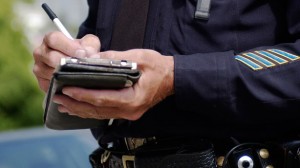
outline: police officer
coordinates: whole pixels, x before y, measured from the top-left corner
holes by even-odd
[[[183,0],[179,1],[157,0],[115,0],[109,1],[99,0],[87,0],[90,8],[87,19],[81,26],[77,40],[70,40],[59,32],[53,32],[46,35],[41,46],[34,51],[35,66],[33,70],[42,90],[47,91],[54,68],[58,65],[60,58],[71,56],[80,57],[97,57],[113,59],[125,59],[137,62],[142,75],[138,82],[132,87],[120,90],[94,90],[72,87],[63,88],[63,95],[57,95],[54,100],[59,106],[60,112],[85,118],[106,119],[117,119],[110,127],[91,130],[101,146],[95,155],[100,156],[101,166],[114,167],[130,166],[129,159],[138,167],[146,167],[149,160],[159,156],[159,161],[155,162],[156,167],[195,167],[200,167],[204,163],[203,152],[214,159],[205,167],[214,167],[229,163],[231,167],[271,167],[277,164],[281,167],[299,164],[298,145],[293,143],[293,150],[285,142],[298,139],[300,110],[300,16],[300,0],[274,1],[262,0],[231,0],[227,1],[213,0]],[[271,142],[277,146],[288,148],[291,156],[287,159],[273,147],[265,146],[266,142]],[[189,156],[184,154],[196,154],[194,158]],[[282,161],[293,160],[288,163]]]

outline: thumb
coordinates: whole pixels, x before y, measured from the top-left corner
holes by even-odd
[[[129,60],[135,60],[139,58],[139,57],[143,55],[143,50],[139,49],[130,49],[132,50],[122,51],[117,51],[109,50],[111,51],[100,52],[100,57],[104,59],[115,59],[120,60],[124,59]]]
[[[109,50],[109,51],[102,52],[98,53],[100,54],[100,58],[103,59],[113,59],[120,60],[125,59],[124,56],[124,52],[118,51]]]
[[[80,41],[79,41],[81,45],[86,52],[86,55],[87,57],[94,54],[98,53],[100,50],[101,44],[99,38],[97,36],[90,34],[87,35],[80,39]]]

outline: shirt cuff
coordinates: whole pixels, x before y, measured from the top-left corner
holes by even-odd
[[[225,99],[228,98],[229,88],[229,80],[230,72],[228,66],[230,63],[230,59],[234,59],[234,55],[233,51],[229,51],[225,52],[205,53],[201,53],[190,55],[174,55],[174,83],[176,102],[178,108],[186,110],[198,110],[205,108],[216,108],[221,99]]]

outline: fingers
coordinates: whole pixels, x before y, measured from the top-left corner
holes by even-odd
[[[82,38],[83,39],[77,40],[69,40],[71,39],[65,37],[65,35],[60,32],[53,32],[46,35],[43,43],[35,53],[35,60],[43,62],[51,67],[55,68],[60,62],[61,58],[68,57],[68,56],[77,57],[81,58],[96,54],[100,49],[100,43],[99,38],[93,35],[87,35]]]
[[[133,95],[133,88],[127,88],[120,90],[96,90],[80,88],[72,87],[67,87],[63,89],[63,94],[67,95],[78,101],[85,102],[91,104],[95,106],[108,107],[115,107],[117,102],[121,104],[129,104],[132,102],[128,102],[136,95]]]
[[[78,116],[82,118],[87,118],[102,119],[119,118],[118,111],[116,108],[110,108],[112,107],[107,108],[107,107],[100,108],[98,109],[94,106],[90,104],[82,102],[79,102],[71,98],[66,96],[56,95],[54,98],[54,102],[57,104],[59,104],[58,110],[61,112],[68,113],[68,114]]]
[[[50,80],[54,71],[54,69],[45,64],[41,62],[39,62],[35,64],[33,68],[33,72],[34,74],[37,78],[41,78],[45,79]]]
[[[39,63],[43,63],[49,66],[49,67],[56,68],[60,63],[61,58],[67,57],[67,55],[58,50],[55,50],[51,48],[49,48],[48,44],[44,41],[40,47],[36,48],[33,53],[33,56],[36,64]],[[46,37],[45,38],[46,40]]]
[[[101,46],[100,41],[98,37],[90,34],[85,36],[81,39],[76,40],[72,40],[66,37],[65,36],[65,35],[60,32],[54,32],[47,34],[44,39],[44,44],[45,48],[43,50],[45,53],[41,55],[45,56],[51,52],[49,51],[56,51],[56,54],[61,56],[59,58],[57,55],[53,63],[57,63],[57,60],[60,60],[60,58],[68,56],[81,58],[88,57],[95,54],[99,52]]]
[[[40,61],[49,66],[50,68],[51,66],[54,70],[59,64],[60,66],[60,62],[62,58],[69,57],[60,52],[55,50],[49,50],[40,57],[39,60]]]
[[[83,49],[78,40],[72,40],[66,37],[63,33],[56,31],[57,32],[52,32],[45,35],[44,39],[43,43],[44,41],[45,46],[52,50],[55,50],[60,52],[68,56],[73,56],[75,55],[77,50],[83,50]]]
[[[47,92],[50,85],[50,80],[45,79],[41,78],[39,78],[37,79],[39,83],[40,89],[46,93]]]
[[[90,34],[89,34],[85,36],[81,39],[80,38],[80,43],[81,45],[87,53],[88,56],[93,55],[99,52],[101,47],[101,44],[99,38],[97,36]]]
[[[141,67],[145,64],[149,64],[152,59],[154,59],[155,56],[160,55],[158,52],[152,50],[140,49],[134,49],[130,50],[121,52],[117,51],[112,51],[100,52],[100,58],[106,59],[127,60],[129,60],[138,63],[138,66]]]
[[[100,53],[100,57],[104,59],[114,59],[121,60],[125,58],[128,59],[128,58],[132,58],[135,57],[131,54],[134,54],[130,51],[132,50],[128,50],[128,51],[121,52],[119,51],[110,51],[102,52]]]
[[[67,87],[63,89],[63,94],[68,96],[70,99],[66,100],[66,99],[58,103],[63,105],[68,108],[69,112],[76,113],[86,113],[86,109],[91,113],[90,116],[94,113],[98,115],[106,116],[109,118],[122,118],[130,120],[136,120],[141,117],[141,116],[146,110],[145,104],[142,99],[135,95],[133,88],[127,88],[120,90],[92,90],[80,88],[72,87]],[[78,114],[82,116],[84,114]],[[71,99],[74,101],[76,102],[72,102]],[[124,111],[126,108],[126,112]]]
[[[81,39],[72,40],[66,37],[63,33],[57,31],[49,33],[44,37],[43,42],[40,47],[36,48],[33,53],[33,55],[35,62],[33,69],[33,72],[37,79],[40,87],[43,91],[47,91],[49,86],[50,80],[52,76],[55,69],[60,63],[61,58],[70,57],[68,56],[75,57],[87,57],[90,55],[95,55],[99,52],[100,48],[100,42],[97,36],[91,35],[87,35]]]

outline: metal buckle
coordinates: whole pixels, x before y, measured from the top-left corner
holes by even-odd
[[[128,150],[130,151],[135,149],[143,145],[146,141],[146,139],[144,138],[125,138],[127,137],[124,138],[127,149]]]
[[[101,156],[101,164],[103,164],[107,161],[110,156],[111,152],[107,150],[105,150],[103,154]]]
[[[123,155],[122,158],[123,168],[131,168],[127,166],[127,162],[130,161],[132,161],[134,163],[135,156],[131,155]]]

